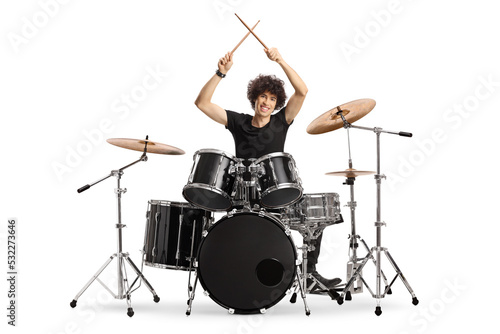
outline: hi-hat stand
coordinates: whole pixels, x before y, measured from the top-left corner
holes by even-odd
[[[117,252],[112,255],[97,272],[79,292],[71,302],[70,305],[72,308],[76,307],[78,298],[82,295],[91,284],[96,280],[116,299],[126,299],[128,304],[127,315],[131,318],[134,314],[131,304],[131,289],[139,277],[145,284],[152,294],[156,303],[160,300],[153,288],[138,268],[129,257],[129,254],[122,251],[122,228],[127,226],[122,224],[121,213],[121,200],[122,194],[128,190],[120,187],[120,181],[124,170],[142,161],[147,161],[147,147],[148,141],[146,136],[144,151],[141,158],[117,170],[113,170],[106,176],[92,184],[88,184],[78,189],[77,192],[80,193],[101,182],[113,176],[116,177],[117,185],[115,192],[117,199],[117,204],[118,222],[115,226],[117,230]],[[115,257],[117,260],[117,294],[114,294],[99,278],[99,276]],[[125,264],[128,263],[138,277],[129,287]]]
[[[364,130],[373,131],[376,135],[377,163],[377,168],[375,176],[376,184],[376,197],[377,201],[376,220],[375,224],[376,230],[376,246],[372,248],[360,264],[355,270],[350,279],[346,284],[345,289],[337,300],[338,304],[342,304],[345,296],[355,281],[360,279],[370,292],[373,298],[377,298],[377,305],[374,312],[378,316],[382,314],[382,310],[380,304],[380,300],[387,294],[391,294],[391,288],[396,279],[399,277],[408,290],[412,297],[412,301],[413,305],[417,305],[419,301],[403,274],[390,254],[387,248],[383,247],[381,242],[382,232],[381,228],[387,224],[381,220],[381,180],[387,176],[381,174],[380,165],[380,133],[394,134],[406,137],[412,137],[412,133],[388,131],[378,127],[371,128],[352,125],[345,118],[341,110],[336,114],[341,117],[346,129],[353,128]],[[361,275],[363,268],[371,258],[376,266],[376,293],[373,292]],[[381,253],[385,254],[388,260],[396,272],[396,275],[388,285],[385,276],[382,271],[381,266]],[[384,289],[381,288],[382,278],[384,279],[386,285]],[[351,243],[355,241],[355,239],[351,239]],[[353,212],[353,208],[351,205],[351,212]],[[363,242],[366,248],[366,244]]]

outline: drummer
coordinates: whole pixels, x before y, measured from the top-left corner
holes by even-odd
[[[279,64],[285,73],[294,90],[287,103],[284,87],[285,82],[273,75],[260,75],[249,82],[247,90],[247,97],[254,112],[253,115],[226,110],[211,101],[216,88],[223,78],[227,75],[233,64],[233,54],[229,52],[219,60],[216,72],[202,88],[195,102],[196,106],[209,117],[213,120],[223,125],[232,133],[235,144],[236,157],[245,159],[256,158],[275,152],[283,152],[288,129],[301,109],[308,91],[305,83],[300,77],[284,60],[276,48],[263,49],[269,59]],[[328,279],[321,276],[316,270],[316,265],[319,254],[322,234],[317,238],[316,251],[308,253],[308,272],[329,288],[332,288],[340,283],[340,278]],[[276,113],[272,114],[275,110],[280,110]]]

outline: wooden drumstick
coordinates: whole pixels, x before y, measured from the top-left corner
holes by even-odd
[[[260,39],[248,26],[236,13],[235,14],[238,18],[249,31],[265,48],[265,49],[269,49],[268,48]]]
[[[234,48],[231,52],[231,54],[235,52],[236,50],[250,34],[250,32],[248,32],[244,37]],[[256,26],[257,26],[260,21],[260,19],[252,28],[252,30],[254,30]]]

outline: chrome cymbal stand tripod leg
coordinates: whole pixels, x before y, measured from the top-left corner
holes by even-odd
[[[120,169],[111,171],[109,175],[89,185],[88,184],[78,189],[78,193],[82,192],[112,176],[116,177],[117,181],[117,188],[114,190],[117,197],[117,204],[118,222],[115,226],[117,230],[117,252],[113,254],[79,292],[71,302],[70,305],[72,308],[76,307],[79,298],[93,282],[97,280],[115,299],[126,299],[128,306],[127,314],[131,317],[135,314],[131,306],[131,291],[133,284],[129,286],[125,265],[125,261],[129,264],[134,271],[141,279],[148,288],[154,297],[154,301],[158,302],[159,298],[153,288],[141,272],[129,257],[129,254],[122,251],[122,228],[127,226],[122,224],[121,215],[121,195],[128,190],[120,188],[120,179],[123,174],[123,170],[141,161],[147,161],[146,151],[147,145],[147,141],[144,152],[140,159]],[[114,294],[99,278],[99,276],[115,257],[117,260],[117,294]]]
[[[376,220],[375,224],[376,230],[376,247],[372,247],[369,254],[365,258],[362,263],[358,268],[348,284],[359,274],[369,259],[375,257],[376,273],[376,292],[375,294],[371,291],[373,298],[377,298],[377,305],[375,309],[375,314],[378,316],[382,314],[380,303],[381,298],[384,298],[391,290],[392,285],[398,277],[400,278],[412,297],[412,302],[415,306],[419,302],[415,294],[403,274],[386,248],[382,247],[381,243],[382,233],[381,228],[387,224],[381,220],[381,180],[386,176],[381,174],[380,165],[380,134],[382,133],[395,134],[406,137],[411,137],[412,133],[387,131],[377,127],[372,128],[350,125],[343,116],[344,127],[350,127],[363,130],[373,131],[376,135],[377,163],[377,169],[375,177],[376,183],[376,197],[377,201]],[[385,287],[382,292],[381,283],[383,274],[381,268],[381,253],[384,253],[396,272],[396,276],[393,279],[390,284]]]
[[[370,288],[362,276],[362,271],[357,271],[357,270],[365,258],[358,258],[357,253],[357,249],[359,245],[357,240],[361,241],[368,254],[367,256],[372,260],[375,265],[377,263],[374,257],[370,255],[370,249],[364,240],[356,233],[355,216],[355,209],[357,205],[354,199],[354,185],[355,177],[347,177],[344,184],[350,186],[350,202],[348,202],[346,206],[350,208],[351,222],[351,233],[349,236],[349,259],[347,263],[347,282],[345,287],[340,296],[337,300],[339,304],[342,304],[345,296],[345,300],[351,300],[352,298],[351,294],[362,293],[363,291],[363,283],[371,292]],[[382,270],[381,275],[386,286],[388,286],[388,281]],[[352,168],[352,163],[350,159],[349,168]],[[387,294],[391,294],[390,288]]]

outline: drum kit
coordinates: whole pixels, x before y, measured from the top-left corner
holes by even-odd
[[[134,313],[131,304],[131,295],[137,282],[143,282],[153,295],[154,302],[161,300],[143,273],[143,265],[164,269],[188,271],[188,295],[186,315],[190,316],[198,280],[207,296],[231,313],[242,314],[264,313],[291,292],[291,302],[295,304],[298,293],[303,301],[306,315],[310,314],[305,295],[316,291],[329,296],[340,305],[346,300],[351,300],[353,294],[362,292],[364,285],[377,300],[376,314],[381,315],[380,299],[391,293],[391,288],[396,279],[400,278],[412,296],[413,305],[419,304],[415,294],[386,248],[381,246],[381,227],[385,225],[380,216],[380,183],[385,176],[380,173],[380,133],[387,133],[410,137],[411,133],[386,131],[379,128],[368,128],[351,125],[375,107],[375,100],[363,99],[343,104],[321,115],[308,126],[307,133],[320,134],[343,128],[347,129],[349,152],[349,169],[326,174],[346,178],[345,184],[350,186],[350,200],[346,206],[350,208],[351,224],[346,284],[328,288],[307,271],[307,253],[314,250],[316,240],[326,227],[343,222],[338,193],[304,193],[295,162],[291,154],[276,152],[254,159],[241,159],[221,150],[201,149],[194,154],[192,168],[182,194],[187,202],[152,200],[148,201],[141,269],[136,266],[122,247],[121,195],[127,191],[119,185],[125,169],[147,159],[147,153],[174,155],[185,154],[182,149],[148,140],[115,138],[106,140],[116,146],[142,152],[142,156],[130,164],[111,172],[101,179],[78,189],[79,194],[113,175],[117,181],[116,193],[118,211],[117,236],[117,250],[79,292],[69,305],[75,308],[78,299],[94,281],[98,281],[117,299],[126,299],[130,318]],[[377,189],[377,217],[376,221],[377,245],[370,249],[363,239],[356,234],[355,217],[354,182],[357,177],[375,174]],[[374,131],[377,137],[377,172],[353,169],[350,148],[349,130],[352,128]],[[98,277],[116,257],[117,261],[118,294],[114,294]],[[370,261],[376,266],[376,292],[372,291],[362,274],[363,267]],[[397,275],[389,283],[381,268],[381,253],[386,255]],[[294,243],[291,231],[297,231],[303,238],[303,245],[299,247]],[[129,285],[125,264],[130,266],[137,276]],[[362,258],[356,255],[360,240],[368,253]],[[220,211],[225,215],[216,222],[213,215]]]

